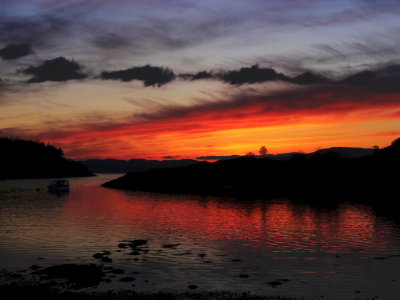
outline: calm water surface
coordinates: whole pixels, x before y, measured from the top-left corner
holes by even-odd
[[[194,284],[199,287],[196,291],[214,291],[227,290],[235,292],[251,291],[255,293],[290,296],[325,296],[335,299],[375,296],[398,300],[400,293],[400,226],[390,219],[376,215],[369,206],[343,203],[329,209],[317,209],[304,204],[296,204],[287,199],[263,200],[247,202],[226,198],[166,195],[131,192],[102,188],[100,184],[118,176],[114,174],[88,178],[70,178],[71,190],[68,194],[56,195],[48,193],[46,187],[50,179],[0,181],[0,267],[12,271],[27,269],[34,264],[45,266],[64,263],[100,263],[91,256],[103,250],[111,251],[112,267],[124,269],[125,274],[116,276],[111,283],[101,283],[99,289],[133,289],[139,291],[186,291],[189,284]],[[130,251],[116,247],[121,240],[149,239],[148,252],[135,256],[129,255]],[[133,276],[137,279],[133,283],[120,283],[119,278],[124,276]],[[266,283],[280,279],[289,279],[274,287]],[[164,244],[181,244],[171,248],[164,248]]]

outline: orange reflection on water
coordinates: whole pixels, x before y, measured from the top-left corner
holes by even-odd
[[[71,193],[69,201],[65,202],[62,217],[67,223],[69,218],[88,218],[93,222],[99,222],[99,227],[106,226],[111,230],[119,231],[147,233],[150,237],[153,232],[171,237],[185,237],[224,241],[235,240],[244,245],[273,248],[277,251],[318,251],[322,249],[329,252],[335,252],[344,248],[363,247],[375,247],[378,242],[380,247],[384,247],[384,237],[381,241],[375,230],[376,218],[368,209],[351,205],[343,205],[336,209],[326,210],[318,210],[306,205],[296,205],[286,199],[271,201],[238,202],[233,199],[204,198],[192,196],[161,195],[141,193],[127,193],[115,190],[98,188],[95,193],[89,189],[85,192]],[[140,235],[126,238],[141,238]]]
[[[357,207],[346,205],[341,211],[339,218],[338,234],[343,241],[353,241],[354,246],[368,246],[375,241],[376,237],[375,225],[376,221],[375,219],[376,217],[364,208]]]

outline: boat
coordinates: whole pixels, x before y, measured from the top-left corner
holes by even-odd
[[[70,181],[62,179],[64,180],[53,180],[48,186],[48,191],[51,192],[68,192],[70,189],[69,182]]]

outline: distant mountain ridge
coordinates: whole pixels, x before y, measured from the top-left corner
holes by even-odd
[[[247,156],[226,160],[221,160],[212,163],[203,162],[189,166],[177,168],[157,169],[141,172],[129,173],[121,177],[103,184],[103,186],[112,188],[162,193],[243,196],[259,196],[278,197],[315,195],[321,197],[337,195],[336,200],[345,195],[351,195],[357,198],[369,197],[395,205],[399,205],[398,200],[398,178],[397,174],[400,167],[400,137],[389,146],[382,149],[370,149],[373,155],[365,155],[366,151],[358,149],[354,152],[348,148],[336,148],[324,149],[308,154],[296,153],[288,159],[272,159],[267,156],[260,158],[253,156]],[[341,158],[340,153],[346,154],[348,158]],[[359,155],[350,159],[350,155]]]
[[[200,162],[199,161],[190,159],[172,160],[157,160],[135,159],[128,160],[106,159],[89,159],[91,160],[80,161],[80,163],[86,166],[90,170],[95,173],[118,173],[139,172],[146,171],[151,169],[166,168],[182,167],[192,165]]]
[[[198,163],[205,160],[221,160],[232,159],[242,157],[239,155],[233,155],[229,156],[203,156],[197,157],[197,160],[191,159],[179,159],[157,160],[135,159],[128,160],[108,159],[92,159],[81,161],[79,162],[86,166],[92,173],[118,173],[141,172],[153,169],[181,167],[188,166]],[[374,149],[345,147],[333,147],[331,148],[321,149],[315,152],[305,154],[308,156],[313,155],[317,152],[323,153],[330,152],[335,152],[342,158],[356,158],[370,155],[374,153]],[[265,157],[277,160],[284,160],[289,159],[294,155],[299,154],[296,152],[289,152],[291,153],[273,154],[269,154]]]

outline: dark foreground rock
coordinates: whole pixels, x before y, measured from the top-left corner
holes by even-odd
[[[66,280],[69,287],[73,289],[77,289],[96,286],[101,282],[105,274],[100,267],[93,264],[86,265],[70,264],[64,264],[62,265],[57,265],[45,268],[38,271],[34,272],[34,274],[43,276],[47,280],[53,279],[57,279]]]
[[[12,284],[8,285],[0,285],[0,298],[5,300],[18,299],[30,299],[53,300],[165,300],[179,300],[177,299],[198,300],[210,299],[219,300],[225,299],[232,300],[292,300],[295,298],[290,298],[275,296],[255,295],[248,293],[216,292],[188,292],[166,293],[161,292],[157,293],[139,293],[132,291],[118,291],[96,292],[91,293],[71,291],[62,291],[53,288],[49,285],[29,285]],[[296,298],[300,300],[305,298]]]

